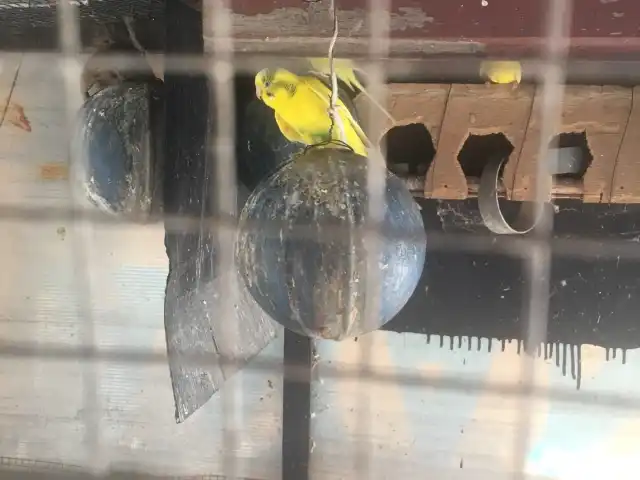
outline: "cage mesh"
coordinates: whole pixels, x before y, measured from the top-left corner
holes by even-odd
[[[156,429],[140,414],[161,404],[168,419],[172,412],[164,338],[150,320],[136,326],[126,318],[147,318],[149,313],[115,311],[109,305],[131,295],[130,308],[135,308],[141,295],[163,303],[166,260],[151,257],[149,269],[133,267],[108,279],[100,278],[100,267],[110,263],[96,242],[139,244],[130,253],[118,249],[111,264],[131,264],[166,232],[200,231],[218,240],[217,272],[232,272],[237,211],[236,196],[234,74],[238,70],[254,74],[258,65],[279,61],[283,66],[306,54],[311,43],[328,49],[329,37],[300,44],[301,51],[262,52],[236,48],[229,0],[215,0],[201,4],[206,53],[181,52],[179,46],[165,45],[164,76],[197,72],[206,75],[215,98],[210,116],[216,135],[209,135],[206,150],[216,158],[206,188],[212,198],[206,222],[198,215],[157,214],[141,227],[138,220],[104,215],[77,203],[58,185],[44,182],[27,195],[37,199],[11,200],[28,190],[25,170],[11,164],[25,152],[8,150],[0,166],[20,180],[8,187],[0,212],[6,228],[18,232],[5,238],[7,255],[6,274],[22,285],[34,283],[22,308],[0,312],[13,327],[0,336],[1,370],[13,397],[0,402],[0,414],[15,415],[22,400],[31,409],[22,422],[0,428],[25,428],[0,434],[0,466],[4,478],[85,478],[91,475],[126,478],[257,478],[263,464],[262,478],[386,478],[385,461],[400,475],[418,478],[571,478],[566,476],[541,476],[528,471],[540,410],[553,401],[567,410],[584,406],[587,413],[603,408],[631,417],[638,400],[617,390],[585,393],[540,383],[541,359],[567,364],[573,376],[581,376],[583,347],[548,341],[549,304],[555,288],[552,284],[552,256],[630,262],[639,258],[636,237],[609,239],[553,236],[553,215],[541,210],[542,220],[529,236],[506,236],[428,232],[428,249],[453,254],[498,254],[520,260],[526,292],[520,322],[527,336],[515,346],[503,340],[499,349],[518,358],[518,370],[497,369],[496,378],[489,379],[451,369],[447,374],[426,373],[439,346],[426,332],[403,340],[395,350],[382,344],[384,332],[369,333],[346,346],[297,339],[279,331],[269,353],[248,360],[220,346],[216,352],[183,360],[199,365],[215,364],[223,379],[206,408],[211,412],[177,425],[164,423],[155,434],[171,440],[152,455],[137,463],[145,448],[145,429]],[[0,38],[13,36],[11,52],[3,53],[0,77],[13,76],[0,124],[6,131],[11,105],[24,75],[36,75],[38,62],[58,69],[21,94],[37,96],[36,109],[56,109],[68,132],[82,103],[81,73],[92,47],[80,31],[98,25],[121,23],[123,16],[165,22],[165,2],[151,1],[31,1],[0,4]],[[489,456],[490,448],[468,446],[494,443],[506,462],[490,471],[474,470],[464,477],[464,458],[454,465],[435,462],[433,471],[415,471],[401,462],[415,443],[425,442],[445,457],[452,453],[442,425],[408,435],[413,416],[420,417],[421,392],[441,392],[439,415],[447,419],[447,404],[470,396],[485,402],[485,414],[501,425],[502,445],[482,430],[462,449]],[[526,60],[538,83],[540,137],[536,158],[546,159],[551,138],[560,130],[572,12],[571,0],[547,0],[546,33],[539,58]],[[358,55],[369,79],[368,92],[383,103],[387,79],[420,75],[446,65],[454,76],[476,68],[477,58],[449,61],[416,55],[406,59],[390,59],[391,2],[371,0],[361,20],[368,25],[369,38]],[[362,228],[369,237],[368,251],[376,252],[384,180],[373,171],[368,179],[370,223]],[[37,319],[43,325],[35,340],[19,332],[16,318],[35,321],[49,302],[49,312],[68,312],[80,319],[63,342],[54,316]],[[117,51],[94,60],[103,69],[147,70],[146,58],[138,53]],[[56,29],[56,47],[21,53],[15,47],[36,28]],[[440,336],[440,348],[469,352],[469,363],[484,362],[471,353],[493,347],[478,334],[477,340]],[[217,286],[221,300],[219,316],[231,319],[243,301],[234,281],[221,281]],[[380,308],[379,273],[368,265],[368,312]],[[539,210],[548,202],[546,164],[539,159],[535,188]],[[63,259],[54,260],[57,250],[45,246],[40,253],[27,245],[34,234],[46,243],[62,239],[69,245]],[[55,390],[74,390],[72,401],[83,405],[78,412],[59,404],[57,417],[47,409],[47,394],[57,403],[66,397]],[[20,264],[30,255],[72,272],[63,276]],[[215,431],[207,458],[189,450],[203,430]],[[373,108],[365,122],[373,132],[383,130],[385,118]],[[38,365],[54,365],[61,379],[48,387]],[[226,321],[224,338],[239,344],[241,326]],[[62,138],[44,138],[62,159],[69,155]],[[341,382],[342,394],[317,392],[333,380]],[[136,432],[126,435],[108,415],[117,415]],[[381,357],[399,355],[404,368],[388,366]],[[384,406],[405,412],[386,423]],[[299,426],[286,417],[306,408]],[[327,410],[343,420],[344,430],[331,423]],[[54,102],[48,81],[62,88]],[[326,235],[338,237],[345,233],[326,225]],[[441,215],[457,213],[443,202]],[[11,281],[6,281],[4,298],[12,295]],[[351,34],[338,27],[338,42]],[[241,432],[239,426],[249,423],[255,431]],[[59,225],[52,239],[44,230]],[[167,466],[175,461],[183,465],[174,472]],[[397,390],[414,396],[411,405]],[[155,334],[153,342],[133,339]],[[139,391],[165,383],[150,394]],[[294,359],[282,357],[282,344]],[[502,421],[500,409],[511,412]]]

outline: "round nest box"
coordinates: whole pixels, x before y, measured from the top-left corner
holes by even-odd
[[[155,123],[151,106],[160,99],[152,84],[123,83],[107,87],[87,99],[79,112],[74,127],[72,145],[72,172],[76,194],[80,201],[86,201],[106,213],[130,216],[143,221],[153,210],[161,208],[161,165],[156,159],[157,154],[152,129]]]
[[[310,149],[283,165],[254,189],[241,214],[236,248],[236,260],[240,276],[251,294],[268,315],[287,328],[303,335],[338,340],[376,330],[394,317],[410,298],[422,274],[426,251],[426,236],[420,210],[401,180],[385,170],[384,218],[379,233],[377,267],[375,272],[379,285],[379,310],[372,315],[365,317],[366,294],[376,292],[367,289],[367,255],[365,235],[364,227],[369,198],[367,191],[367,170],[373,167],[370,161],[349,151],[333,149]]]

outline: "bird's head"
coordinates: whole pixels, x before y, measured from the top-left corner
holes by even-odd
[[[274,77],[274,72],[268,69],[264,69],[256,74],[255,79],[256,97],[266,103],[266,98],[272,97],[273,93],[271,89]]]
[[[520,83],[522,75],[522,68],[519,62],[515,61],[485,61],[481,63],[480,71],[480,75],[494,83],[501,84],[514,83]]]
[[[272,70],[268,69],[264,69],[256,74],[255,80],[256,96],[267,105],[273,108],[280,94],[285,93],[290,96],[294,94],[296,89],[295,85],[299,79],[295,74],[283,69]]]

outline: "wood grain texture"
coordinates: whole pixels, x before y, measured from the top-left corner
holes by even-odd
[[[484,135],[503,132],[514,147],[511,161],[517,158],[530,114],[533,95],[533,89],[530,85],[515,89],[507,85],[452,85],[437,147],[437,152],[431,169],[427,177],[426,196],[447,199],[466,199],[468,194],[468,186],[463,172],[458,161],[458,155],[469,135]],[[509,182],[504,185],[510,190]]]
[[[560,126],[556,134],[565,133],[586,133],[588,145],[594,160],[583,177],[583,202],[604,203],[610,202],[615,163],[626,127],[631,107],[631,89],[622,87],[608,86],[569,86],[565,88]],[[542,97],[539,89],[534,100],[533,112],[518,161],[513,186],[512,199],[517,200],[533,200],[535,196],[534,188],[536,184],[538,151],[540,146]]]
[[[640,203],[640,92],[640,87],[634,87],[632,92],[633,98],[632,106],[621,145],[615,168],[611,197],[611,201],[615,203]]]
[[[364,94],[360,94],[355,100],[355,106],[358,112],[358,116],[371,141],[375,143],[380,142],[385,134],[393,127],[409,125],[414,123],[423,124],[429,132],[435,145],[437,145],[448,96],[451,86],[434,84],[392,84],[387,85],[386,100],[383,104],[395,121],[385,117],[381,130],[377,132],[372,132],[368,125],[372,108],[375,114],[383,115],[379,111]]]
[[[85,361],[58,361],[0,356],[0,456],[65,463],[82,467],[127,467],[152,473],[187,475],[223,473],[222,397],[218,394],[188,423],[175,425],[173,398],[166,361],[150,364],[106,360],[93,366]],[[164,293],[168,269],[162,224],[142,226],[92,226],[81,232],[72,224],[52,218],[45,221],[1,221],[0,238],[3,272],[0,276],[0,342],[15,345],[39,346],[56,345],[71,348],[93,345],[101,349],[125,348],[164,355],[165,343],[163,319]],[[33,126],[31,133],[6,123],[0,127],[0,203],[4,207],[70,207],[69,182],[63,175],[42,177],[42,171],[52,165],[66,165],[68,155],[64,87],[57,66],[38,57],[24,56],[13,67],[5,62],[0,82],[0,92],[10,92],[15,70],[20,70],[10,99],[22,105]],[[281,372],[248,371],[235,377],[222,390],[239,389],[238,424],[233,426],[238,436],[238,475],[264,479],[279,478],[281,455]],[[86,439],[87,425],[97,418],[98,450],[90,451]],[[95,379],[95,411],[86,403],[86,378]],[[276,362],[281,356],[282,343],[277,341],[260,356]],[[95,326],[91,343],[84,342],[88,320],[82,310],[87,305]]]
[[[369,448],[370,478],[408,478],[495,479],[510,478],[521,406],[513,396],[495,391],[495,387],[516,385],[521,377],[515,344],[488,353],[463,338],[458,349],[448,349],[450,338],[428,342],[424,335],[377,332],[352,342],[319,344],[319,363],[312,388],[312,479],[356,478],[355,450]],[[97,412],[86,411],[83,387],[86,363],[0,357],[0,456],[90,466],[93,462],[84,440],[85,426],[92,413],[99,417],[99,458],[106,464],[157,473],[189,475],[222,473],[222,397],[216,396],[188,422],[178,427],[174,422],[171,388],[166,363],[149,365],[104,361],[88,372],[97,379]],[[85,319],[79,315],[82,302],[89,300],[95,327],[94,344],[102,348],[126,347],[164,353],[163,300],[167,269],[162,226],[94,227],[81,239],[73,225],[53,219],[37,223],[1,221],[0,236],[2,271],[0,278],[0,342],[62,345],[71,348],[80,346]],[[586,466],[600,478],[635,480],[640,466],[637,445],[640,428],[634,411],[597,404],[602,394],[640,398],[635,368],[640,359],[637,351],[629,351],[626,368],[619,360],[606,362],[603,349],[582,346],[583,385],[580,392],[550,359],[536,359],[536,385],[561,391],[574,402],[541,399],[528,408],[533,422],[532,440],[527,458],[528,478],[566,479],[571,471],[581,480],[588,478],[587,472],[574,470]],[[64,97],[56,67],[25,58],[14,94],[33,124],[32,133],[7,125],[0,126],[0,205],[69,205],[68,182],[64,178],[41,179],[41,166],[65,161]],[[238,405],[239,475],[261,479],[278,479],[281,471],[282,386],[281,371],[260,371],[248,369],[229,382],[244,392]],[[362,405],[361,394],[353,380],[331,377],[359,363],[363,342],[371,342],[373,374],[416,375],[425,382],[410,386],[373,379],[365,383],[370,408],[365,424],[357,425],[357,414]],[[279,361],[283,344],[274,343],[257,360]],[[445,388],[451,378],[488,388],[484,390]],[[85,272],[76,269],[77,245],[86,247]],[[0,88],[8,87],[4,76]]]

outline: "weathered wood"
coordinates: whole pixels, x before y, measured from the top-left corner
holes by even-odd
[[[583,192],[581,183],[570,179],[556,179],[552,186],[552,196],[557,199],[562,198],[566,198],[581,199]],[[472,177],[468,177],[466,178],[468,189],[468,197],[477,197],[479,188],[479,179]],[[503,197],[508,198],[508,190],[505,186],[503,181],[498,187],[498,194]]]
[[[634,87],[633,92],[633,99],[632,106],[625,132],[615,166],[611,197],[613,203],[640,203],[640,87]]]
[[[611,86],[567,86],[563,102],[561,122],[559,129],[556,133],[578,133],[585,132],[593,160],[583,178],[583,202],[609,202],[611,197],[611,188],[616,160],[631,108],[631,89]],[[535,196],[538,151],[540,146],[542,97],[538,89],[534,102],[533,112],[516,168],[505,169],[505,177],[513,176],[513,189],[511,198],[515,200],[533,200]]]
[[[413,193],[419,197],[447,199],[463,199],[477,196],[477,180],[471,177],[466,178],[458,161],[458,155],[468,136],[503,133],[514,147],[511,157],[505,167],[500,194],[512,200],[532,200],[537,165],[536,161],[540,139],[540,94],[535,92],[533,86],[523,85],[516,89],[499,85],[389,84],[387,105],[396,122],[387,121],[381,132],[371,132],[372,141],[379,141],[390,127],[419,123],[424,124],[431,134],[437,153],[425,180],[424,195],[416,190],[421,177],[400,175]],[[629,88],[609,86],[567,86],[563,104],[560,133],[585,133],[593,161],[581,180],[561,178],[553,180],[550,195],[554,198],[570,198],[581,199],[585,202],[640,202],[640,165],[636,161],[636,153],[640,148],[633,132],[640,127],[640,107],[637,103],[631,112],[632,94]],[[366,127],[370,103],[363,95],[356,98],[356,105]],[[615,183],[615,195],[610,194]]]
[[[225,445],[222,430],[225,421],[221,395],[217,395],[188,422],[180,426],[175,423],[171,382],[164,354],[166,350],[163,314],[168,265],[162,225],[91,225],[87,234],[80,237],[72,222],[55,217],[38,221],[0,219],[0,256],[3,272],[0,276],[0,344],[44,349],[52,344],[71,353],[74,348],[127,349],[156,356],[147,363],[107,360],[96,365],[79,355],[76,361],[41,358],[38,352],[27,358],[0,355],[0,468],[7,458],[59,462],[80,467],[99,467],[88,450],[84,429],[97,420],[100,454],[105,462],[146,472],[190,476],[222,473]],[[0,203],[5,207],[58,207],[66,209],[71,205],[69,182],[64,173],[68,155],[67,132],[63,77],[53,58],[25,55],[23,59],[6,57],[0,77],[0,104],[11,90],[11,101],[22,106],[31,126],[31,133],[6,121],[0,127]],[[246,459],[240,460],[238,475],[255,478],[279,478],[281,457],[281,372],[251,371],[235,376],[224,387],[242,392],[234,406],[239,422],[233,426]],[[276,362],[282,355],[282,340],[277,340],[264,354]],[[94,408],[86,398],[92,399],[91,380],[95,381],[97,403]],[[94,327],[92,338],[85,338],[86,326],[92,319]]]
[[[393,127],[415,124],[423,124],[430,134],[435,147],[439,141],[440,131],[451,85],[407,83],[409,84],[392,83],[387,86],[385,107],[394,119],[395,123],[379,112],[366,95],[360,94],[355,100],[355,105],[360,119],[372,142],[377,143]],[[380,131],[374,133],[369,127],[370,108],[379,115],[383,115],[384,122]]]
[[[459,85],[452,85],[438,143],[436,155],[425,186],[425,196],[446,199],[467,199],[468,188],[464,174],[458,160],[458,155],[469,135],[485,135],[495,133],[504,133],[514,147],[511,162],[517,157],[524,136],[533,98],[533,88],[527,85],[514,90],[511,86]],[[511,185],[505,174],[505,184],[509,190]]]

